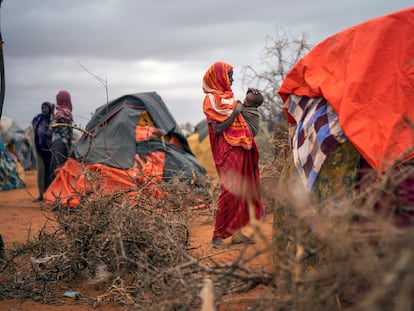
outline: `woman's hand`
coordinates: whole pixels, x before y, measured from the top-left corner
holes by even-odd
[[[220,123],[216,123],[216,128],[215,130],[218,135],[222,134],[233,122],[234,120],[241,111],[243,111],[244,107],[245,107],[243,103],[239,100],[237,100],[237,103],[233,111],[229,117],[224,121]]]
[[[235,109],[238,113],[239,112],[243,111],[245,106],[244,105],[240,100],[237,100],[237,105],[236,103]]]

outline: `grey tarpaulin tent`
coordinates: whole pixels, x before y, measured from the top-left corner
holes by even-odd
[[[145,92],[122,96],[98,108],[85,128],[86,133],[78,140],[74,146],[71,160],[66,162],[64,166],[56,172],[56,177],[44,195],[46,199],[52,200],[57,192],[63,197],[69,197],[74,194],[75,190],[81,193],[85,191],[77,181],[78,177],[73,172],[81,173],[77,163],[85,164],[87,169],[101,172],[105,171],[105,182],[112,190],[105,190],[106,192],[111,191],[118,186],[129,187],[132,175],[135,182],[143,176],[168,182],[175,180],[191,183],[194,176],[207,180],[206,170],[199,163],[191,151],[186,139],[180,132],[177,123],[160,96],[155,92]],[[120,170],[123,170],[129,174],[123,174]],[[64,193],[62,189],[66,189]]]

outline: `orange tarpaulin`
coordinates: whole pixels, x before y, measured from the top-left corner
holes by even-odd
[[[64,165],[58,168],[55,173],[56,177],[48,188],[44,195],[45,201],[51,203],[55,202],[56,198],[62,205],[73,208],[80,205],[81,196],[87,196],[90,198],[95,198],[107,194],[111,194],[127,190],[126,194],[132,203],[136,201],[139,197],[139,185],[145,185],[145,192],[156,198],[163,194],[167,195],[164,191],[156,186],[162,182],[163,166],[165,154],[161,152],[155,152],[148,155],[145,161],[136,156],[136,165],[130,169],[119,169],[96,163],[92,164],[83,164],[73,158],[69,158]]]
[[[178,125],[157,93],[153,92],[145,92],[123,96],[98,108],[85,128],[90,135],[85,134],[73,145],[71,156],[62,166],[55,170],[55,178],[44,194],[45,201],[52,204],[58,202],[67,207],[76,207],[90,199],[94,200],[103,196],[121,196],[133,205],[140,204],[143,195],[156,200],[163,196],[169,196],[169,192],[164,188],[164,183],[183,182],[189,186],[189,190],[199,188],[193,181],[196,175],[201,180],[206,178],[205,170],[196,160],[190,149],[185,137],[180,133]]]
[[[338,115],[339,121],[346,135],[370,165],[383,171],[393,164],[414,158],[414,7],[412,7],[359,24],[329,37],[314,48],[295,65],[285,78],[279,90],[279,94],[284,102],[290,94],[312,97],[324,97],[332,106]]]

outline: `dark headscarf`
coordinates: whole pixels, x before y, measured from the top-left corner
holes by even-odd
[[[72,112],[72,106],[70,93],[64,90],[59,91],[59,92],[56,97],[56,111],[55,118],[56,120],[60,119],[64,119],[70,123],[74,122],[73,121]]]
[[[32,124],[34,132],[35,143],[37,151],[40,153],[44,152],[46,150],[50,149],[51,145],[51,141],[52,135],[49,125],[51,121],[51,117],[53,105],[49,102],[43,102],[41,107],[47,106],[49,109],[49,114],[45,114],[41,113],[39,114],[33,119]]]
[[[50,116],[51,113],[52,115],[53,109],[53,105],[49,102],[43,102],[41,106],[42,109],[45,105],[46,106],[49,108],[49,112],[48,116]]]

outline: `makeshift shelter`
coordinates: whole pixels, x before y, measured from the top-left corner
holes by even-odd
[[[18,160],[25,170],[31,169],[34,165],[33,163],[34,155],[30,142],[30,138],[22,127],[20,127],[16,121],[8,117],[2,116],[0,120],[0,140],[2,140],[4,144],[8,146],[12,145],[13,150],[14,149],[13,153],[17,156]]]
[[[22,178],[19,174],[19,170],[17,164],[16,157],[9,152],[1,140],[0,141],[0,190],[11,190],[20,188],[24,187],[24,182]]]
[[[189,148],[187,140],[179,131],[178,125],[160,96],[155,92],[144,92],[120,97],[98,108],[85,128],[85,133],[74,145],[72,157],[61,167],[56,170],[56,177],[45,193],[45,200],[50,202],[59,199],[62,204],[71,207],[79,206],[82,195],[95,196],[123,190],[129,190],[145,184],[155,197],[163,192],[157,188],[157,184],[176,181],[187,182],[190,186],[194,177],[207,180],[206,171],[198,162]],[[131,191],[128,196],[132,199],[138,195],[135,191]]]
[[[325,262],[326,253],[321,256],[313,250],[319,249],[324,253],[325,247],[314,246],[316,240],[322,241],[321,236],[316,237],[303,227],[294,232],[290,218],[302,220],[316,230],[316,234],[321,231],[317,217],[336,217],[340,214],[356,223],[360,222],[363,227],[371,228],[371,217],[368,213],[364,216],[365,207],[371,207],[384,217],[389,215],[392,222],[401,227],[413,224],[414,188],[414,176],[411,172],[414,165],[414,115],[413,111],[414,93],[414,38],[412,34],[414,23],[414,7],[406,9],[372,19],[344,30],[324,40],[298,61],[285,78],[278,92],[282,100],[289,122],[295,130],[291,132],[290,142],[292,153],[281,176],[279,204],[274,210],[274,223],[273,240],[275,244],[275,263],[280,259],[276,257],[288,249],[289,255],[295,256],[295,248],[286,246],[302,245],[303,258],[310,259],[301,263],[303,269],[311,271],[310,275],[315,276],[315,264]],[[297,206],[299,201],[294,201],[298,196],[307,210],[313,208],[309,213],[311,221],[296,213],[304,211]],[[393,172],[398,178],[381,180],[382,172]],[[376,233],[373,229],[369,244],[376,240]],[[364,212],[352,214],[355,205]],[[300,192],[309,192],[309,202]],[[301,278],[308,278],[299,271],[294,271]],[[299,243],[295,244],[298,231],[301,238]],[[375,178],[364,180],[370,172]],[[362,287],[367,289],[371,287],[368,283]],[[382,191],[377,191],[373,186],[379,187]],[[375,180],[380,181],[379,185],[375,185]]]
[[[210,141],[208,133],[207,121],[208,120],[204,119],[196,125],[192,134],[187,137],[188,142],[191,150],[201,165],[205,168],[207,175],[211,178],[215,178],[217,175],[217,173],[211,150]]]
[[[412,33],[414,22],[414,6],[394,13],[372,19],[349,28],[326,39],[316,46],[293,67],[284,80],[278,93],[285,103],[291,94],[312,98],[324,98],[331,105],[338,116],[340,125],[345,134],[359,152],[373,168],[383,171],[395,165],[414,158],[414,133],[413,129],[414,119],[413,108],[414,90],[414,37]]]

